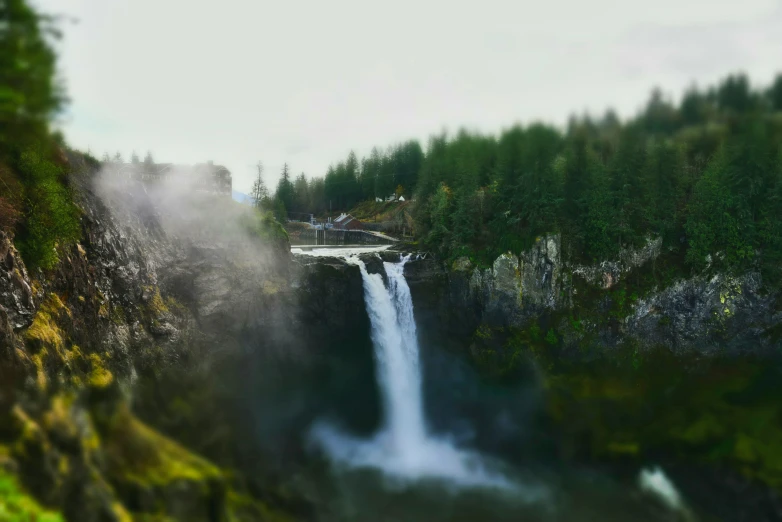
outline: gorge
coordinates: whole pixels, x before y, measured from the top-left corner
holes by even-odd
[[[57,66],[58,16],[41,15],[27,0],[0,1],[0,509],[0,522],[654,522],[768,522],[782,520],[782,75],[760,88],[734,73],[709,90],[692,87],[677,104],[657,91],[634,118],[575,116],[564,126],[520,123],[493,135],[467,130],[432,136],[425,148],[414,139],[330,165],[322,177],[297,176],[285,162],[274,194],[267,188],[258,162],[251,197],[233,202],[234,179],[246,176],[212,163],[183,163],[194,140],[166,130],[167,120],[185,120],[188,133],[204,117],[204,141],[230,155],[275,144],[294,156],[342,147],[336,128],[362,127],[349,117],[320,122],[302,111],[298,124],[287,117],[313,96],[277,81],[294,98],[267,97],[278,118],[222,104],[234,96],[186,97],[208,79],[224,93],[257,95],[255,81],[238,84],[234,74],[254,67],[228,65],[239,44],[232,34],[230,51],[210,52],[226,42],[197,30],[172,48],[152,50],[171,64],[197,64],[198,76],[173,89],[177,75],[131,74],[144,88],[104,88],[102,71],[91,78],[92,96],[126,90],[140,99],[166,88],[177,118],[112,113],[98,101],[91,120],[103,137],[138,119],[147,135],[182,146],[174,163],[105,154],[102,160],[68,146],[55,118],[67,105]],[[355,27],[338,32],[306,10],[308,17],[331,32],[316,51],[344,33],[346,47],[325,60],[305,44],[301,59],[317,57],[321,92],[341,90],[327,82],[331,61],[355,46]],[[158,11],[137,20],[162,24],[146,36],[193,28]],[[398,121],[425,120],[423,106],[411,107]],[[250,130],[266,125],[275,139],[255,140]],[[229,125],[232,117],[249,117],[244,132]],[[209,34],[229,24],[216,23],[211,5]],[[188,60],[194,40],[208,46]],[[440,10],[426,27],[443,27]],[[483,68],[497,48],[478,55]],[[220,67],[208,70],[206,58],[219,57]],[[388,102],[380,95],[360,112]],[[356,101],[341,92],[337,106]],[[276,59],[289,70],[299,60]],[[141,24],[128,16],[134,36]]]
[[[559,236],[546,236],[528,251],[500,256],[490,268],[472,267],[467,259],[448,266],[428,252],[382,248],[363,252],[316,251],[291,254],[285,238],[260,240],[242,213],[224,212],[220,223],[199,211],[201,200],[172,203],[167,194],[105,181],[100,171],[75,154],[70,160],[78,203],[83,210],[83,239],[64,254],[60,269],[33,279],[6,238],[3,342],[13,370],[4,380],[2,445],[6,468],[45,505],[62,512],[66,520],[126,520],[131,516],[181,520],[519,520],[774,520],[779,512],[778,485],[778,361],[768,353],[778,348],[778,338],[767,335],[780,322],[773,295],[762,295],[752,274],[743,279],[693,278],[662,288],[651,288],[620,310],[617,295],[606,281],[627,281],[660,254],[654,245],[598,267],[568,266],[560,256]],[[663,490],[682,500],[676,510],[660,496]]]

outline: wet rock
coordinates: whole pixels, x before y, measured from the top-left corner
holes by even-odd
[[[35,313],[35,306],[33,298],[32,285],[20,255],[13,245],[12,240],[5,232],[0,231],[0,307],[5,315],[5,319],[14,331],[29,326]]]

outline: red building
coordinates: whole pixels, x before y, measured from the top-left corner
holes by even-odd
[[[343,213],[333,221],[333,229],[342,230],[363,230],[363,225],[359,220],[348,214]]]

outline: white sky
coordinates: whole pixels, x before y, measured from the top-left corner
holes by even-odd
[[[562,125],[573,112],[601,114],[611,106],[623,116],[634,114],[656,84],[676,99],[693,81],[705,86],[733,71],[746,71],[754,83],[767,85],[782,67],[782,0],[537,0],[484,0],[477,2],[430,0],[379,2],[368,0],[285,1],[245,0],[33,0],[44,11],[74,16],[79,22],[64,25],[66,39],[60,43],[62,74],[73,102],[61,122],[70,144],[98,155],[119,151],[127,158],[134,149],[141,157],[149,149],[157,161],[189,163],[210,160],[226,165],[233,173],[235,190],[249,191],[258,159],[266,165],[266,181],[273,186],[283,163],[287,161],[295,174],[324,175],[328,165],[344,158],[351,149],[364,156],[375,145],[384,146],[413,137],[425,141],[432,133],[464,127],[494,133],[518,121],[544,120]]]

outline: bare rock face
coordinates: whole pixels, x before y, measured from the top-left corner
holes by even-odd
[[[552,310],[558,307],[561,299],[562,281],[562,269],[560,241],[559,236],[546,236],[537,240],[532,248],[518,255],[509,252],[501,255],[494,262],[491,268],[483,269],[472,267],[468,259],[462,258],[455,261],[452,268],[453,279],[458,289],[454,295],[466,305],[466,301],[475,301],[480,312],[479,322],[486,322],[500,326],[521,326],[531,318],[547,310]],[[467,293],[460,281],[468,280]]]
[[[614,286],[626,274],[632,270],[636,269],[653,260],[660,255],[662,244],[662,238],[648,238],[643,247],[622,249],[617,260],[605,260],[593,265],[576,265],[569,268],[571,273],[582,278],[591,285],[599,286],[604,289],[608,289]]]
[[[28,326],[32,321],[35,311],[35,307],[31,283],[24,265],[18,252],[14,246],[10,237],[4,232],[0,231],[0,330],[8,333],[7,328],[15,330]]]
[[[737,278],[720,274],[710,277],[702,276],[680,281],[636,303],[631,314],[625,320],[623,330],[643,346],[666,345],[677,351],[697,350],[705,354],[715,354],[721,352],[742,353],[747,352],[760,353],[777,349],[779,341],[774,342],[773,329],[782,323],[782,312],[775,310],[776,296],[763,292],[760,274],[748,273]]]
[[[622,343],[631,342],[642,349],[665,346],[679,352],[693,351],[708,355],[725,351],[758,353],[778,349],[781,343],[782,313],[779,309],[779,295],[764,289],[760,275],[755,272],[733,277],[724,274],[698,275],[676,281],[664,288],[653,288],[642,298],[625,305],[619,317],[613,292],[617,284],[634,271],[643,268],[660,255],[661,239],[649,239],[643,247],[623,250],[616,260],[608,260],[592,265],[569,264],[563,261],[560,236],[550,235],[538,239],[531,248],[518,254],[508,252],[498,257],[489,269],[474,267],[468,258],[461,258],[446,267],[432,259],[409,262],[405,270],[416,303],[423,302],[427,308],[438,311],[437,316],[422,311],[422,319],[456,339],[473,334],[480,325],[501,328],[527,328],[536,321],[567,317],[574,308],[589,312],[591,319],[583,317],[576,329],[570,320],[557,320],[558,337],[565,345],[577,348],[587,335],[603,349],[610,350]],[[585,293],[576,291],[576,282],[590,290]]]

